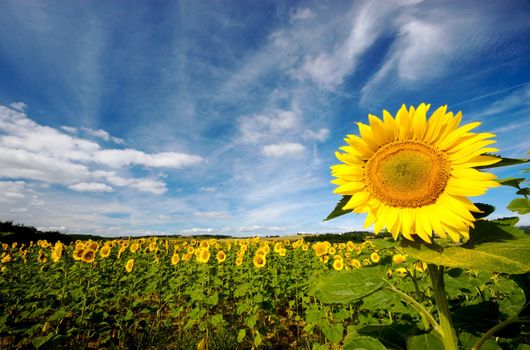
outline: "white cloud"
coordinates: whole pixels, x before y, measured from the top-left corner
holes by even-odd
[[[93,183],[80,182],[82,183],[77,183],[69,186],[67,187],[71,189],[72,190],[80,192],[111,192],[113,191],[112,187],[102,183]]]
[[[298,156],[304,153],[306,149],[302,144],[296,143],[291,143],[285,142],[287,143],[272,144],[263,146],[262,152],[265,156],[272,157]]]
[[[78,183],[90,183],[92,178],[102,178],[107,180],[111,185],[132,187],[142,191],[158,194],[164,193],[166,189],[165,183],[158,180],[139,178],[122,178],[111,171],[102,176],[102,165],[118,169],[138,165],[150,168],[180,168],[195,165],[204,159],[199,156],[174,152],[165,152],[149,154],[135,149],[103,149],[98,143],[69,135],[60,130],[38,124],[24,114],[0,105],[0,178],[15,178],[43,181],[49,183],[59,183],[68,186]],[[60,129],[74,134],[78,129],[64,126]],[[101,137],[113,138],[102,130],[97,130]],[[78,186],[73,188],[82,188]]]
[[[304,131],[303,138],[306,140],[314,140],[320,142],[324,142],[328,138],[330,130],[326,128],[322,128],[317,131],[309,130],[309,129]]]
[[[27,107],[27,105],[23,102],[14,102],[10,104],[9,107],[20,112],[24,112],[24,111]]]
[[[82,130],[89,135],[96,137],[108,142],[108,141],[112,141],[113,143],[120,144],[125,144],[124,140],[118,137],[112,136],[106,131],[101,129],[96,130],[89,128],[87,128],[83,127]]]
[[[221,219],[230,217],[230,213],[223,211],[198,211],[194,213],[194,216],[201,218],[210,219]]]
[[[287,131],[295,129],[300,124],[300,115],[294,111],[286,110],[276,110],[275,112],[265,115],[260,114],[256,115],[244,116],[239,118],[239,128],[241,141],[247,143],[257,143],[267,138],[268,137],[277,135]]]
[[[308,8],[298,8],[293,12],[292,12],[290,17],[291,21],[302,20],[313,18],[316,15]]]
[[[28,211],[28,209],[26,208],[12,208],[10,209],[11,213],[23,213]]]
[[[385,20],[388,15],[393,15],[397,5],[390,2],[376,2],[369,1],[360,3],[359,7],[354,7],[352,11],[353,17],[351,21],[352,25],[348,37],[337,47],[328,52],[322,52],[315,56],[311,55],[306,57],[299,73],[301,77],[308,77],[324,88],[333,89],[342,83],[345,77],[355,71],[359,57],[369,48],[370,48],[385,28]]]
[[[206,192],[216,192],[216,188],[214,187],[201,187],[200,186],[199,191]]]
[[[60,127],[60,128],[70,134],[74,134],[77,133],[78,129],[74,127],[68,126],[64,126],[64,125]]]

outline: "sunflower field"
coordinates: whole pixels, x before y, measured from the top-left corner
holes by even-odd
[[[407,255],[388,237],[355,242],[330,243],[326,241],[310,243],[303,240],[235,239],[186,240],[161,238],[96,241],[78,241],[69,245],[44,241],[23,243],[2,244],[0,254],[0,349],[127,349],[131,348],[154,349],[331,349],[354,348],[350,340],[355,339],[357,346],[369,349],[441,349],[430,335],[428,322],[410,306],[415,302],[432,309],[433,294],[427,282],[426,264]],[[479,336],[496,324],[527,307],[529,276],[479,272],[454,268],[446,270],[446,288],[453,312],[453,320],[463,348],[475,342]],[[529,334],[522,324],[515,323],[484,343],[484,349],[528,349]],[[340,285],[345,277],[348,288],[342,291]],[[350,293],[363,294],[361,299]]]

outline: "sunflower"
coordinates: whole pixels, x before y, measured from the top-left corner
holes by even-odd
[[[264,255],[256,255],[253,260],[253,263],[256,268],[262,268],[264,267],[266,263],[266,259]]]
[[[87,263],[91,263],[95,260],[96,252],[93,250],[89,248],[88,248],[84,250],[81,257],[81,260]]]
[[[378,253],[376,252],[372,252],[370,256],[370,260],[375,263],[378,263],[380,261],[380,257]]]
[[[235,261],[235,265],[237,266],[241,266],[243,262],[243,258],[241,257],[237,257]]]
[[[211,254],[208,248],[200,248],[195,251],[197,262],[202,263],[206,263],[209,261]]]
[[[469,132],[481,124],[477,122],[460,126],[462,114],[447,112],[447,106],[440,107],[427,118],[427,112],[430,106],[422,103],[417,108],[401,106],[394,119],[388,111],[383,111],[383,120],[369,114],[369,124],[358,123],[360,136],[348,135],[345,140],[349,145],[340,148],[346,153],[336,152],[336,156],[343,164],[332,166],[333,183],[339,186],[333,191],[338,194],[351,196],[342,209],[360,213],[367,213],[365,228],[374,224],[376,234],[385,226],[396,240],[400,233],[408,240],[414,240],[415,234],[425,241],[430,243],[433,232],[444,238],[448,235],[455,242],[469,237],[469,227],[473,227],[474,218],[471,212],[481,212],[467,197],[482,195],[488,188],[499,186],[494,174],[481,172],[473,167],[491,165],[501,160],[484,154],[498,150],[487,146],[495,142],[491,133],[475,133]]]
[[[135,243],[132,243],[129,249],[130,249],[131,253],[135,253],[139,250],[140,246],[141,245],[137,242],[133,242]]]
[[[340,271],[343,270],[344,266],[343,260],[341,259],[334,259],[333,266],[333,267],[336,271]]]
[[[406,256],[402,254],[396,254],[392,257],[392,261],[396,264],[400,264],[406,261]]]
[[[107,258],[110,255],[111,249],[110,245],[105,245],[101,248],[100,252],[100,256],[103,258]]]
[[[313,248],[317,256],[322,256],[326,254],[328,249],[327,244],[326,246],[325,242],[318,242],[313,245]]]
[[[125,265],[125,268],[128,273],[130,273],[132,270],[134,266],[134,259],[129,259]]]
[[[73,252],[73,256],[74,260],[81,260],[84,250],[83,248],[76,248]]]
[[[219,250],[219,252],[218,250],[216,254],[216,258],[218,262],[218,263],[222,263],[224,262],[226,258],[226,254],[221,250]]]
[[[174,265],[178,264],[179,260],[180,262],[180,257],[178,253],[177,254],[176,250],[172,256],[171,260],[171,264]]]

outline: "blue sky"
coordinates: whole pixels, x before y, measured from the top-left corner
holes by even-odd
[[[367,121],[368,112],[380,116],[384,108],[394,114],[403,102],[408,105],[429,102],[434,108],[447,103],[451,111],[463,110],[464,122],[483,121],[480,131],[493,131],[503,156],[524,157],[530,146],[528,131],[530,124],[530,6],[527,1],[238,1],[0,1],[0,219],[71,233],[92,233],[110,236],[155,233],[183,234],[214,233],[238,235],[289,234],[299,232],[340,232],[361,229],[364,217],[351,214],[329,222],[322,222],[341,197],[334,195],[329,166],[338,163],[334,155],[347,133],[358,133],[354,122]],[[511,215],[505,208],[515,191],[502,187],[474,200],[496,204],[498,216]],[[500,177],[521,176],[521,167],[496,171]],[[528,217],[522,217],[522,223],[530,224]]]

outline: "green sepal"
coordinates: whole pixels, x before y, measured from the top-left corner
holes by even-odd
[[[485,155],[501,159],[502,160],[492,165],[478,166],[477,165],[476,169],[486,169],[500,167],[509,166],[527,163],[530,162],[530,159],[523,158],[517,159],[519,158],[505,158],[498,155],[490,154],[485,154]]]
[[[473,217],[476,219],[480,219],[488,216],[495,211],[495,206],[489,205],[491,204],[479,203],[474,203],[474,204],[478,209],[482,211],[482,213],[480,213],[472,212]]]
[[[350,209],[346,210],[342,209],[347,203],[350,199],[352,195],[344,195],[340,201],[337,204],[332,212],[322,221],[327,221],[351,212],[353,211]]]

